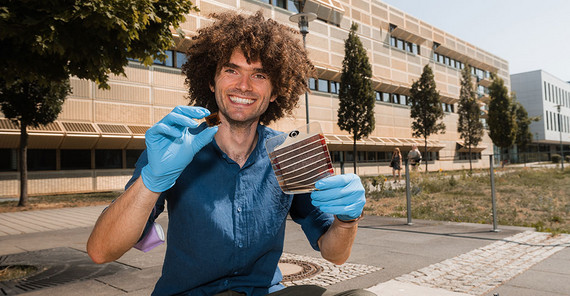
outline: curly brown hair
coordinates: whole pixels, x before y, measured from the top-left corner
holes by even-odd
[[[314,68],[299,40],[292,36],[298,32],[271,19],[265,19],[261,11],[257,11],[254,15],[246,16],[232,12],[216,13],[209,15],[215,21],[212,25],[199,29],[197,35],[192,38],[192,43],[187,52],[188,61],[182,67],[189,90],[189,96],[190,104],[204,107],[215,113],[218,109],[214,95],[209,86],[214,84],[214,78],[221,65],[227,63],[235,49],[241,49],[248,63],[252,61],[261,61],[265,73],[269,75],[273,88],[273,95],[277,95],[276,100],[270,103],[267,110],[260,118],[260,123],[267,124],[291,114],[298,104],[299,96],[308,90],[307,79],[313,75]]]

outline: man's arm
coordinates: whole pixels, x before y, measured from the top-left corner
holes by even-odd
[[[196,153],[212,140],[219,127],[210,127],[198,132],[198,123],[194,120],[211,114],[207,109],[199,107],[177,106],[174,110],[149,129],[145,134],[146,152],[148,163],[141,169],[141,175],[99,218],[88,241],[87,248],[88,253],[94,262],[101,263],[112,261],[118,259],[136,243],[143,232],[147,221],[160,193],[165,191],[172,187],[182,172],[192,160]]]
[[[335,220],[328,230],[319,238],[318,243],[322,256],[329,261],[336,264],[342,264],[349,258],[354,240],[357,232],[358,220],[361,216],[365,202],[365,192],[360,179],[356,174],[348,174],[329,177],[318,181],[315,185],[317,190],[311,193],[312,204],[320,208],[323,212],[335,215]]]
[[[357,233],[358,221],[350,222],[342,222],[335,217],[335,220],[327,232],[317,241],[323,258],[335,264],[340,265],[346,262],[351,253],[351,249]]]
[[[130,187],[103,212],[97,221],[87,243],[87,251],[92,260],[96,263],[104,263],[113,261],[119,258],[125,253],[137,242],[141,235],[152,210],[160,194],[149,190],[145,187],[140,176]]]

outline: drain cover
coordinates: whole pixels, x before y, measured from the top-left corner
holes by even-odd
[[[37,271],[28,277],[0,282],[0,295],[15,295],[31,291],[77,281],[85,280],[112,274],[124,270],[130,270],[135,268],[114,262],[100,265],[93,263],[85,252],[70,248],[56,248],[29,252],[0,256],[0,266],[27,265],[37,267]]]
[[[283,276],[283,281],[289,282],[303,279],[311,277],[316,275],[323,271],[323,268],[317,264],[306,261],[294,259],[285,259],[281,258],[279,262],[279,266],[282,272]]]

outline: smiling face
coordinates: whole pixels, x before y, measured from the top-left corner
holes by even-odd
[[[214,92],[219,111],[228,123],[237,125],[248,124],[258,121],[260,116],[267,110],[268,105],[276,99],[275,95],[272,96],[272,85],[268,74],[264,72],[262,65],[260,61],[254,61],[248,63],[242,51],[236,48],[233,52],[228,62],[220,67],[214,78],[215,85],[210,85],[211,92]]]

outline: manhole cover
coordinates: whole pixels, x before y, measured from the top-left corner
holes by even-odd
[[[70,248],[56,248],[29,252],[0,256],[0,266],[7,266],[24,265],[36,267],[37,271],[26,277],[0,282],[0,295],[15,295],[31,291],[77,281],[90,279],[116,273],[123,270],[129,270],[134,268],[114,262],[100,265],[93,263],[85,252],[80,251]]]
[[[282,272],[283,276],[283,281],[289,282],[303,279],[311,277],[316,275],[323,271],[323,268],[317,264],[301,260],[291,259],[284,259],[282,258],[279,262],[279,267]]]

